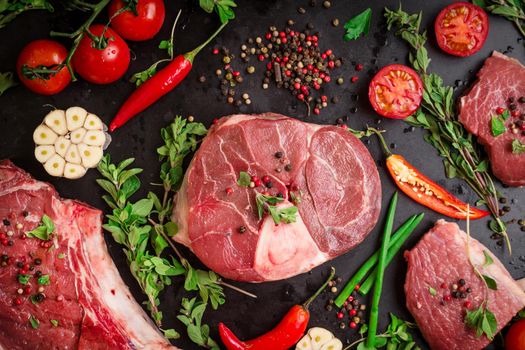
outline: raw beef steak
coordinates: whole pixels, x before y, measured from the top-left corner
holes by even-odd
[[[330,259],[346,252],[360,243],[375,225],[380,211],[381,189],[378,173],[374,162],[364,145],[348,131],[340,127],[309,124],[277,114],[270,113],[259,115],[235,115],[220,119],[210,130],[192,161],[177,196],[173,219],[180,227],[175,239],[191,248],[203,263],[224,277],[244,281],[257,282],[284,279],[307,271]],[[283,208],[296,204],[298,208],[297,221],[293,223],[276,225],[270,215],[259,220],[255,198],[257,192],[267,192],[273,196],[282,196],[285,200],[277,206]],[[253,188],[236,185],[242,171],[262,179],[267,176],[271,184]]]
[[[478,339],[475,332],[464,324],[464,319],[469,301],[471,311],[479,307],[484,298],[485,286],[476,274],[468,260],[467,251],[467,235],[459,229],[457,224],[439,220],[436,224],[420,241],[415,248],[405,254],[408,264],[405,288],[407,306],[414,317],[423,335],[433,350],[479,350],[487,346],[490,342],[484,334]],[[498,259],[484,245],[470,237],[469,246],[472,263],[484,274],[494,279],[497,283],[498,290],[488,290],[488,300],[489,310],[493,312],[497,320],[498,331],[504,327],[516,313],[525,306],[525,294]],[[464,291],[466,298],[452,298],[451,285],[456,284],[461,288],[460,279],[465,280]],[[490,256],[494,262],[484,268],[485,258],[484,252]],[[471,288],[471,293],[467,293],[466,288]]]
[[[468,131],[478,137],[478,142],[484,146],[489,156],[492,169],[495,176],[505,183],[511,186],[520,186],[525,184],[525,152],[518,154],[513,153],[512,142],[516,139],[525,145],[525,121],[520,116],[525,114],[525,104],[519,102],[519,98],[525,96],[525,67],[516,60],[498,52],[493,52],[492,56],[486,59],[482,69],[477,73],[478,80],[467,94],[461,98],[459,119]],[[492,132],[491,121],[495,115],[498,108],[506,108],[510,106],[509,99],[514,99],[514,104],[518,113],[517,117],[509,117],[505,123],[507,132],[495,137]],[[516,133],[512,131],[511,123],[515,125]]]
[[[61,199],[51,185],[34,180],[31,176],[8,161],[1,161],[0,166],[0,284],[0,349],[10,350],[67,349],[93,350],[122,349],[174,349],[158,332],[142,309],[135,301],[120,276],[107,251],[101,228],[101,212],[77,201]],[[25,233],[39,226],[44,214],[51,218],[55,226],[54,238],[48,241],[26,237]]]

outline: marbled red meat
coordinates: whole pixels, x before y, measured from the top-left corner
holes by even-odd
[[[120,349],[175,349],[162,337],[143,310],[135,301],[120,276],[106,249],[101,228],[101,212],[77,201],[61,199],[51,185],[35,180],[28,174],[8,161],[1,161],[0,166],[0,236],[13,241],[13,245],[0,245],[2,265],[0,269],[0,349],[10,350],[67,349],[93,350]],[[44,214],[51,218],[56,228],[55,235],[50,247],[41,247],[42,240],[35,238],[23,238],[26,232],[38,226]],[[37,271],[49,277],[49,285],[44,285],[44,300],[32,303],[31,298],[37,295],[39,286]],[[18,281],[20,265],[24,261],[34,267],[26,273],[32,276],[26,286]],[[30,323],[31,316],[40,323],[36,329]],[[18,294],[17,290],[30,287],[30,293]],[[16,305],[15,299],[18,297],[22,304]],[[35,259],[40,259],[41,263],[37,264]]]
[[[477,276],[468,260],[467,251],[467,240],[469,244],[471,260],[483,274],[493,278],[497,283],[497,290],[488,290],[488,306],[496,317],[498,331],[503,328],[518,311],[525,307],[525,294],[498,259],[481,243],[472,238],[468,241],[468,236],[460,230],[457,224],[439,220],[411,251],[404,253],[409,265],[405,283],[405,290],[407,307],[415,319],[423,335],[433,350],[480,350],[487,346],[490,342],[485,335],[477,339],[475,332],[464,324],[464,318],[466,311],[465,302],[470,301],[472,310],[479,307],[485,296],[485,285]],[[451,294],[450,286],[464,278],[467,287],[473,289],[466,299],[454,298],[441,304],[444,296]],[[493,259],[493,263],[484,267],[485,259],[484,251]],[[437,295],[432,295],[430,287],[437,291]],[[444,283],[447,288],[441,288]]]
[[[525,128],[517,127],[518,131],[515,135],[509,128],[510,123],[517,123],[525,126],[525,121],[520,121],[518,117],[510,117],[505,123],[509,131],[496,137],[492,135],[491,120],[498,108],[507,108],[511,96],[514,100],[520,115],[525,115],[525,104],[517,102],[519,98],[525,96],[525,67],[517,60],[495,51],[492,56],[486,59],[483,66],[477,75],[478,79],[467,94],[460,99],[460,112],[459,119],[468,131],[476,136],[478,140],[485,148],[489,156],[492,169],[495,176],[505,183],[511,186],[521,186],[525,184],[525,153],[513,154],[512,149],[512,143],[515,138],[525,145]]]
[[[367,149],[354,135],[339,127],[310,124],[280,115],[269,113],[261,115],[236,115],[222,118],[211,129],[191,162],[176,200],[173,220],[179,225],[179,232],[174,238],[192,249],[202,262],[222,276],[236,280],[256,282],[283,279],[305,272],[330,259],[346,252],[360,243],[376,224],[380,210],[381,188],[377,168]],[[258,218],[255,200],[256,192],[268,191],[272,195],[282,194],[285,199],[281,206],[291,206],[291,192],[299,195],[297,223],[275,225],[271,217]],[[258,188],[240,187],[236,183],[242,170],[261,179],[267,175],[271,180],[272,188]],[[240,226],[246,227],[246,232],[238,233]],[[274,157],[276,152],[282,152],[283,158]],[[230,195],[226,188],[234,189]]]

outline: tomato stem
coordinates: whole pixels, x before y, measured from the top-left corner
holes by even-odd
[[[92,12],[90,16],[75,32],[69,33],[51,31],[49,36],[56,37],[66,37],[74,40],[73,44],[64,63],[65,63],[70,73],[72,81],[76,81],[77,79],[72,68],[71,64],[71,60],[79,45],[81,40],[90,26],[103,9],[108,5],[111,0],[102,0],[96,4],[85,3],[84,1],[78,0],[74,0],[72,5],[76,5],[80,7],[88,8],[92,10]]]

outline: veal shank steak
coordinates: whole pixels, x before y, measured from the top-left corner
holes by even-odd
[[[148,349],[152,350],[175,349],[161,336],[142,309],[135,301],[120,276],[106,248],[101,230],[101,212],[77,201],[61,199],[51,185],[35,180],[31,176],[8,161],[0,161],[0,349],[5,350],[71,349],[90,350]],[[26,237],[26,232],[38,226],[44,214],[51,218],[55,226],[55,231],[51,240]]]
[[[180,227],[174,239],[190,247],[203,263],[224,277],[242,281],[258,282],[283,279],[308,271],[326,261],[342,254],[359,244],[375,225],[380,211],[381,187],[376,166],[366,147],[348,131],[340,127],[310,124],[277,114],[269,113],[260,115],[235,115],[222,118],[213,125],[193,159],[186,173],[182,187],[177,195],[173,219]],[[279,206],[286,207],[294,203],[298,206],[297,222],[276,225],[269,215],[259,220],[255,200],[256,192],[265,192],[285,199]],[[266,178],[272,184],[251,188],[237,185],[241,170],[260,179]]]

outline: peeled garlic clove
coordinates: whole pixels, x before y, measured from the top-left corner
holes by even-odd
[[[64,170],[64,177],[70,179],[77,179],[81,177],[86,173],[86,169],[82,166],[78,164],[76,164],[66,163]]]
[[[44,163],[44,167],[47,172],[52,176],[54,176],[58,177],[63,176],[65,164],[65,160],[57,154],[53,156]]]
[[[306,335],[302,337],[296,345],[295,349],[298,350],[313,350],[310,337],[307,333]]]
[[[65,156],[65,160],[70,163],[77,164],[81,164],[81,158],[77,146],[73,144],[68,149]]]
[[[71,144],[71,141],[65,137],[63,136],[61,136],[56,140],[55,145],[55,149],[56,153],[63,157],[65,157],[65,155],[68,149]]]
[[[44,145],[42,146],[37,146],[35,149],[35,157],[40,163],[44,163],[56,153],[55,148],[51,145]]]
[[[82,142],[88,145],[95,146],[103,146],[105,142],[106,136],[105,138],[105,134],[103,131],[95,130],[91,130],[87,131]]]
[[[100,118],[97,116],[93,114],[88,114],[84,123],[84,128],[88,130],[103,130],[103,124]]]
[[[67,127],[69,131],[73,131],[83,126],[87,115],[87,111],[84,108],[76,106],[77,107],[71,107],[67,109],[65,113],[66,117]]]
[[[82,142],[87,131],[83,128],[79,128],[71,132],[70,135],[71,142],[75,144],[78,144]]]
[[[321,350],[341,350],[343,349],[343,345],[341,341],[339,339],[335,338],[334,338],[325,344],[321,347]]]
[[[308,335],[310,336],[313,350],[317,350],[321,349],[322,346],[327,343],[334,338],[333,334],[329,331],[326,329],[319,327],[314,327],[310,329],[309,328]]]
[[[97,147],[90,146],[83,144],[78,145],[78,149],[82,162],[83,166],[87,168],[92,168],[96,167],[102,158],[103,152],[101,148]]]
[[[44,119],[44,123],[56,133],[59,135],[65,135],[68,131],[66,122],[65,111],[56,109],[48,113]]]
[[[54,144],[58,137],[58,135],[46,125],[39,125],[35,130],[33,134],[33,139],[36,145],[50,145]]]

